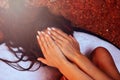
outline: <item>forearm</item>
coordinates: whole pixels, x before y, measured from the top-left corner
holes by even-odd
[[[87,74],[82,71],[75,65],[67,61],[65,61],[62,65],[58,67],[58,68],[63,75],[69,80],[81,80],[79,79],[84,80],[94,80],[87,75]]]
[[[106,74],[98,69],[88,58],[81,54],[82,55],[79,55],[72,59],[74,60],[71,61],[75,61],[74,62],[78,67],[79,65],[79,69],[80,68],[90,76],[94,79],[97,80],[111,80]]]

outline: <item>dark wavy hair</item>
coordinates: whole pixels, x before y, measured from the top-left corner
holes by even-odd
[[[72,26],[70,21],[66,19],[62,16],[55,15],[50,12],[48,8],[44,7],[39,7],[41,8],[32,8],[26,9],[27,14],[23,12],[24,13],[16,14],[14,13],[7,14],[5,15],[10,16],[5,18],[6,20],[3,27],[1,27],[4,34],[4,41],[9,50],[12,52],[17,59],[18,60],[13,61],[4,59],[0,59],[2,61],[6,63],[10,66],[18,70],[23,71],[29,70],[30,71],[39,69],[39,67],[43,65],[44,66],[42,63],[37,61],[37,58],[40,57],[44,57],[40,49],[36,38],[37,32],[37,31],[41,31],[44,30],[48,27],[55,27],[60,29],[66,33],[72,35],[73,33]],[[29,61],[30,63],[30,65],[26,68],[20,65],[19,62],[22,62],[20,61],[25,62]],[[36,68],[34,68],[32,67],[36,64],[40,65]],[[21,14],[22,16],[22,17],[20,16]]]

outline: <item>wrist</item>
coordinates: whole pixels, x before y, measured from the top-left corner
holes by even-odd
[[[59,70],[60,69],[65,66],[68,65],[69,61],[66,59],[64,59],[59,62],[60,64],[56,66]]]
[[[59,66],[57,67],[60,71],[61,70],[66,67],[70,65],[71,64],[67,59],[62,61],[61,61]]]
[[[75,55],[72,60],[74,61],[72,62],[76,62],[80,60],[84,55],[80,53],[75,53]]]

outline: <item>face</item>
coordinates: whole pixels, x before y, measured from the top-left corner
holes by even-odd
[[[2,31],[0,31],[0,45],[2,43],[4,39]]]

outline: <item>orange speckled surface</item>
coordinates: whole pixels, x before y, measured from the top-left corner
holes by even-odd
[[[91,32],[95,34],[99,35],[104,38],[111,42],[115,45],[120,48],[120,35],[119,37],[120,31],[120,1],[118,0],[26,0],[29,4],[37,7],[43,6],[47,6],[54,14],[61,15],[68,19],[69,20],[78,27],[82,28]]]
[[[102,37],[106,39],[114,44],[118,47],[120,48],[120,35],[119,37],[120,31],[120,1],[118,0],[58,0],[51,2],[47,0],[46,1],[42,0],[38,1],[38,3],[37,4],[41,6],[48,6],[51,10],[54,13],[58,15],[62,15],[66,18],[70,20],[74,24],[78,27],[82,28],[89,31],[101,36]]]

